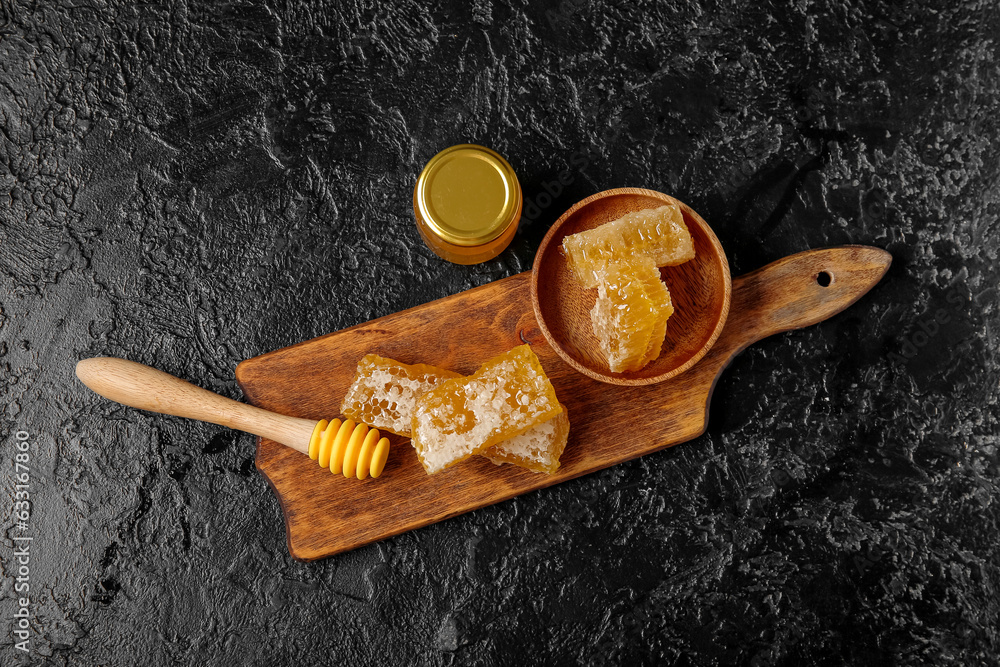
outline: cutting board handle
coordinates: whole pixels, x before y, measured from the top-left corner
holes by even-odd
[[[713,348],[711,356],[722,362],[722,366],[747,346],[770,335],[816,324],[846,309],[878,283],[891,264],[891,254],[879,248],[857,245],[810,250],[791,255],[734,279],[730,315],[722,335]]]
[[[92,390],[104,397],[130,407],[218,424],[270,439],[306,454],[316,421],[285,416],[232,400],[150,367],[134,362],[112,357],[100,357],[81,360],[76,367],[77,377]]]

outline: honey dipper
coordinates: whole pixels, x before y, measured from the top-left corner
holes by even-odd
[[[364,479],[369,475],[376,479],[382,472],[389,452],[389,440],[381,436],[378,430],[350,420],[316,421],[282,415],[232,400],[145,365],[117,358],[101,357],[81,360],[76,367],[76,375],[90,389],[108,399],[138,409],[214,423],[272,440],[305,454],[335,474]]]

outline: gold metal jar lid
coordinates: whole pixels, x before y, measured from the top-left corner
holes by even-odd
[[[481,262],[498,255],[512,239],[521,210],[522,198],[520,186],[512,167],[503,157],[488,148],[472,144],[461,144],[446,149],[431,158],[420,174],[414,192],[414,211],[421,234],[433,251],[450,261],[466,264]]]

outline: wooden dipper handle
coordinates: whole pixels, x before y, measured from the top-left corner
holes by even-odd
[[[282,415],[232,400],[145,365],[117,358],[101,357],[81,360],[76,367],[76,376],[93,391],[109,399],[134,408],[213,423],[246,432],[278,442],[307,455],[310,438],[317,422]]]

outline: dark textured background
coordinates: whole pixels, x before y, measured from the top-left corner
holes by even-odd
[[[283,664],[682,664],[687,665],[998,664],[1000,608],[998,217],[1000,213],[1000,10],[991,2],[886,2],[664,3],[569,0],[546,7],[527,2],[311,2],[143,4],[4,2],[0,11],[0,339],[4,571],[0,663],[20,664],[11,633],[13,432],[32,435],[32,661],[54,665]],[[72,375],[78,358],[111,354],[150,364],[236,398],[233,369],[240,360],[526,270],[545,230],[572,202],[619,185],[647,187],[675,195],[697,209],[718,232],[736,275],[796,251],[846,242],[889,249],[895,262],[883,282],[847,312],[815,327],[764,340],[738,358],[717,387],[708,433],[676,448],[320,562],[302,565],[288,556],[279,506],[253,465],[254,438],[212,426],[121,408],[88,392]],[[492,146],[515,165],[530,205],[516,241],[500,258],[472,268],[446,264],[422,245],[412,219],[411,190],[422,164],[441,148],[467,140]]]

